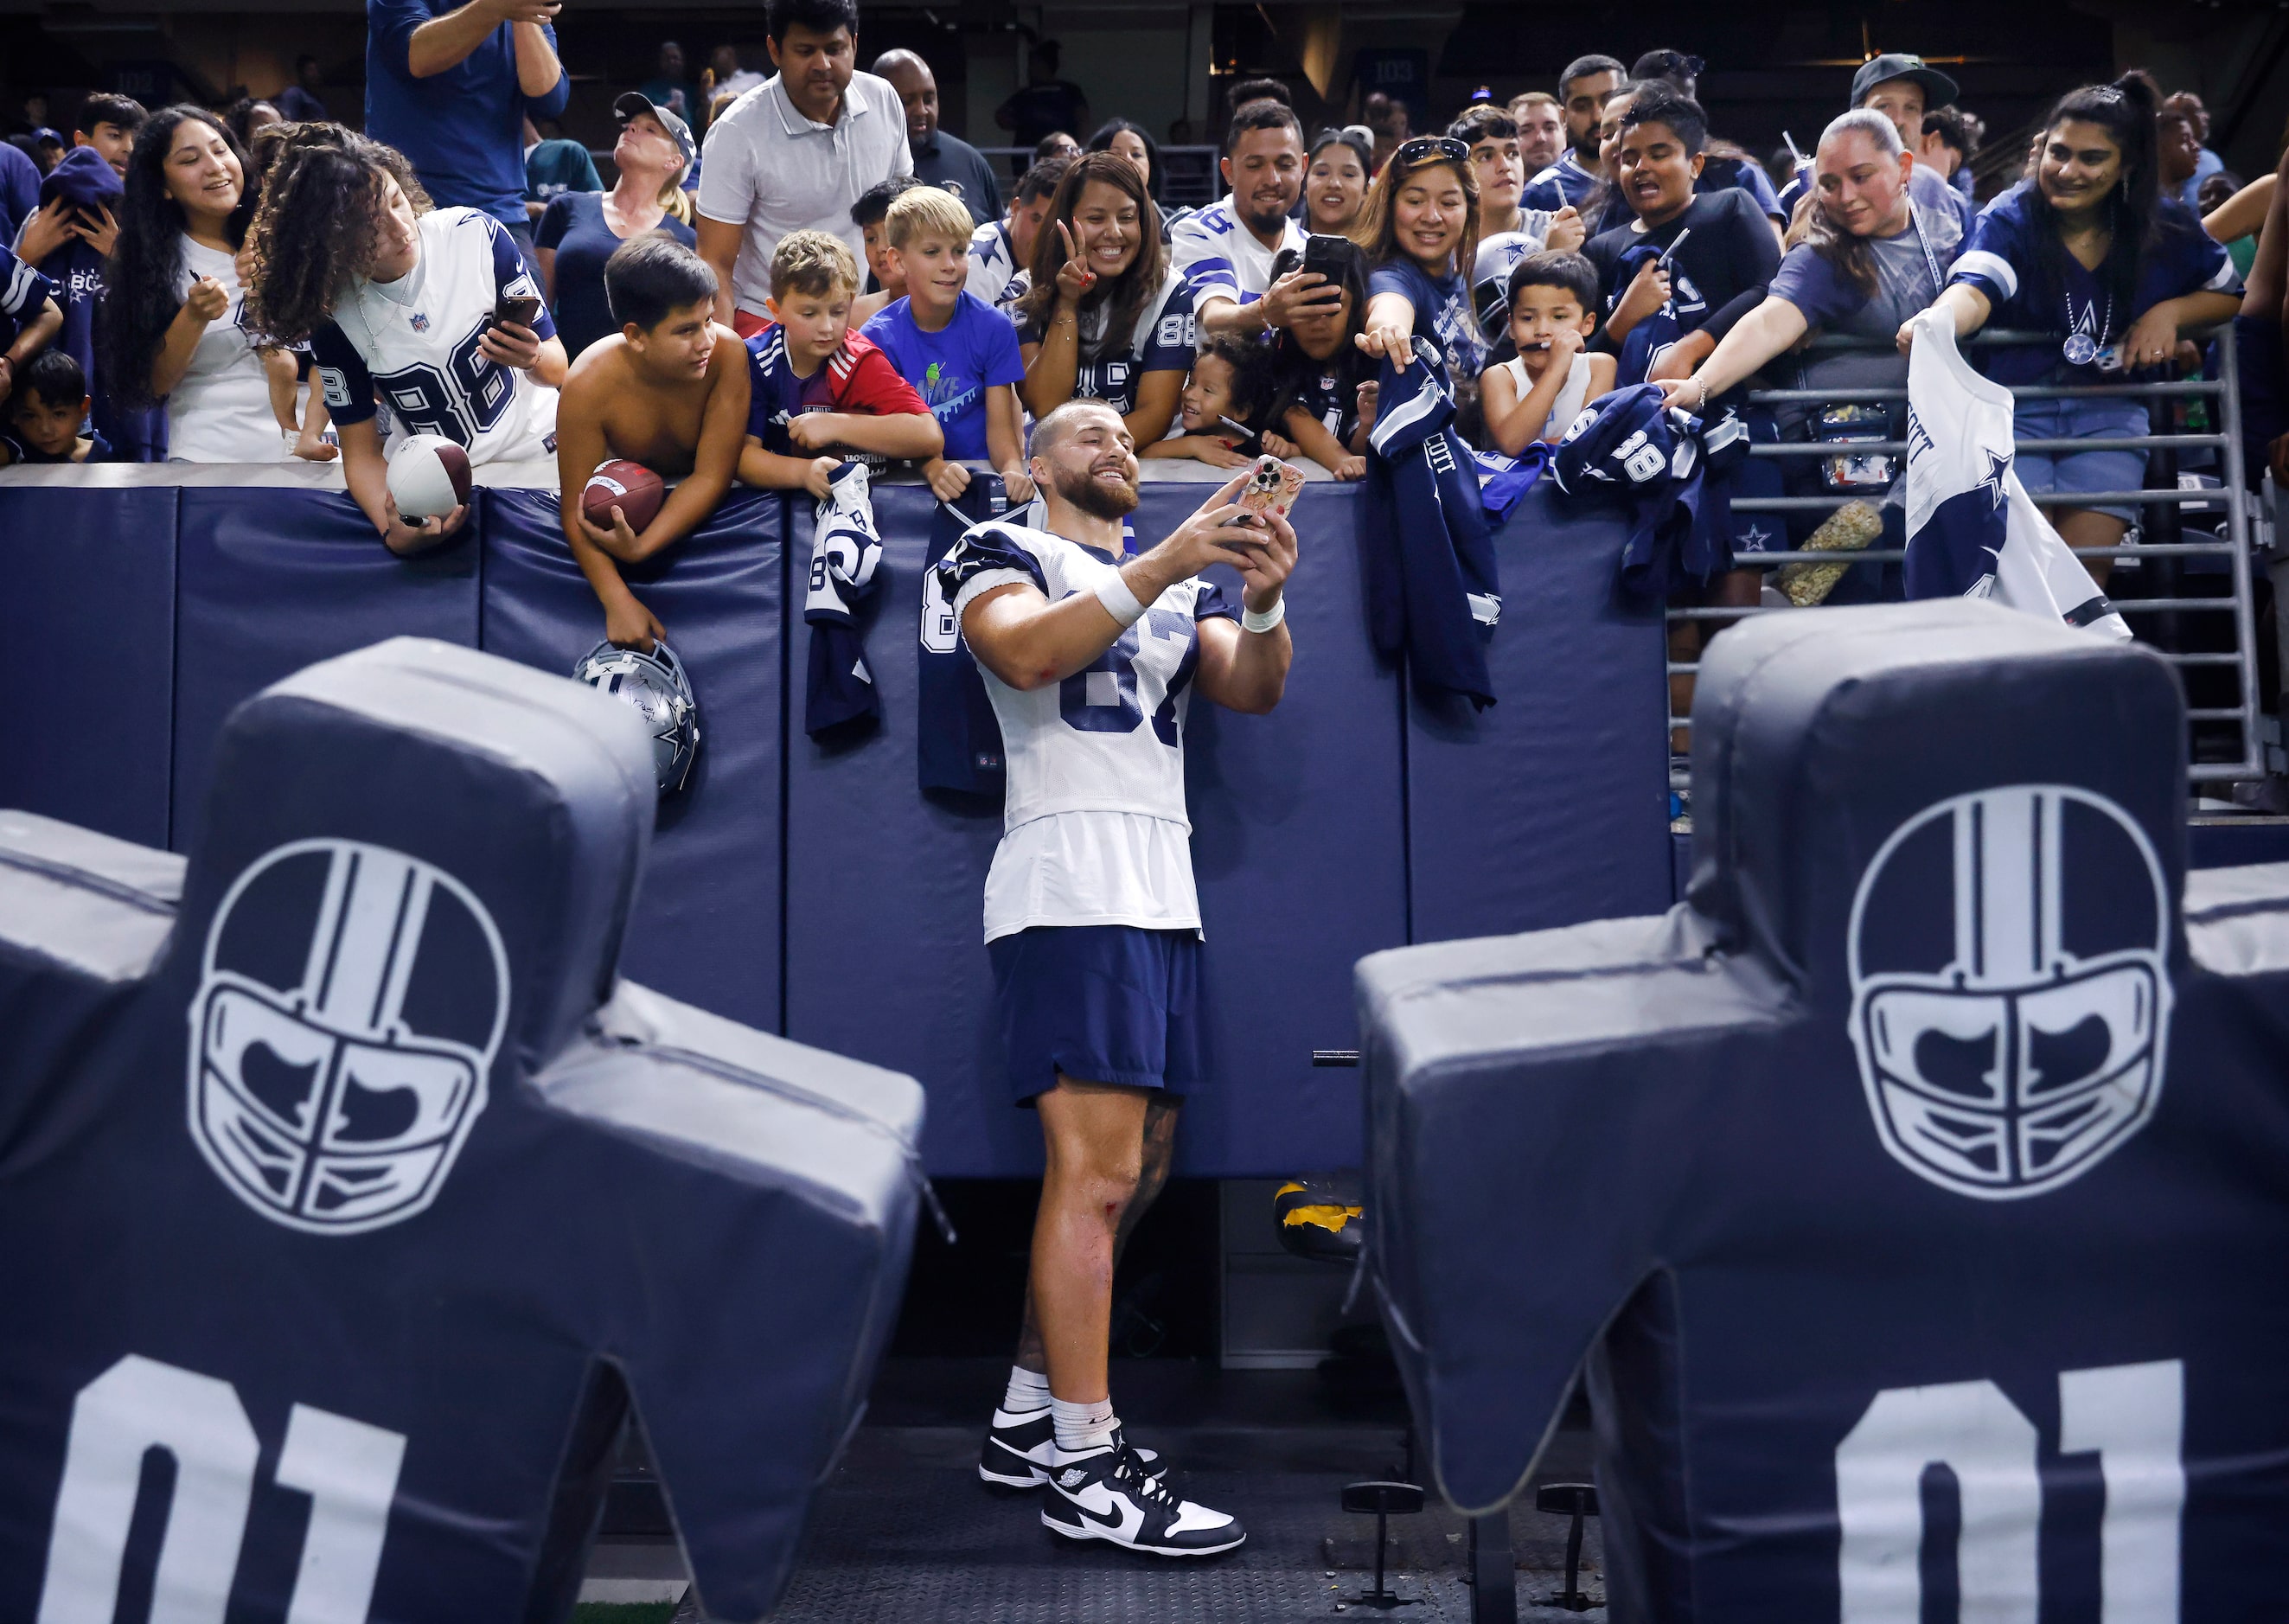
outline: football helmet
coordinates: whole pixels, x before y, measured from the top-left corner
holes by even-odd
[[[506,953],[494,922],[474,894],[442,868],[384,848],[347,840],[310,840],[279,847],[248,867],[226,893],[207,937],[199,988],[189,1009],[189,1128],[205,1159],[237,1197],[268,1220],[311,1233],[348,1235],[411,1218],[433,1202],[488,1099],[488,1074],[506,1021],[509,982]]]
[[[682,788],[695,759],[700,738],[696,699],[682,664],[664,640],[657,640],[650,653],[601,643],[588,652],[574,667],[573,677],[634,707],[651,737],[658,792],[664,796]]]
[[[2117,804],[2092,792],[2063,785],[2011,785],[1957,796],[1924,809],[1889,837],[1861,877],[1849,924],[1850,1031],[1870,1106],[1886,1150],[1919,1176],[1960,1194],[1991,1199],[2038,1196],[2080,1176],[2137,1131],[2152,1114],[2161,1090],[2173,993],[2168,960],[2172,909],[2161,864],[2144,831]]]

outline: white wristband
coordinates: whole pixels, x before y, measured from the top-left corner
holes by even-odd
[[[1269,633],[1284,621],[1286,608],[1284,595],[1276,601],[1271,609],[1261,614],[1246,608],[1244,602],[1240,623],[1244,632],[1255,633]]]
[[[1096,591],[1097,600],[1109,614],[1124,628],[1132,625],[1145,614],[1145,606],[1138,601],[1117,572],[1100,585]]]

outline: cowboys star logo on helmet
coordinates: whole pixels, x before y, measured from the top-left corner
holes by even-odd
[[[315,839],[281,846],[244,870],[224,897],[207,938],[200,987],[190,1007],[189,1129],[210,1166],[240,1199],[271,1221],[312,1233],[356,1234],[410,1219],[434,1201],[488,1098],[488,1074],[507,1018],[508,969],[500,935],[483,905],[458,879],[430,864],[375,845]]]
[[[608,641],[598,644],[575,665],[573,677],[628,705],[637,712],[652,739],[656,786],[662,796],[682,788],[688,778],[700,738],[696,698],[682,664],[663,639],[656,639],[651,651],[619,648]]]
[[[1850,919],[1851,1033],[1870,1106],[1886,1150],[1919,1177],[1963,1195],[1998,1200],[2046,1193],[2086,1173],[2144,1125],[2159,1100],[2173,992],[2167,961],[2171,915],[2162,867],[2145,833],[2120,807],[2092,792],[2060,785],[2014,785],[1957,796],[1924,809],[1887,839],[1861,878]]]

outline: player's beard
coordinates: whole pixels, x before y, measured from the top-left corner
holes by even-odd
[[[1124,518],[1137,507],[1140,497],[1133,477],[1117,485],[1109,485],[1098,480],[1093,468],[1077,472],[1057,469],[1054,481],[1059,498],[1094,519],[1113,520]]]

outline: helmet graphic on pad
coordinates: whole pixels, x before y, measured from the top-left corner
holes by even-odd
[[[203,1157],[235,1194],[267,1219],[308,1232],[347,1235],[394,1224],[423,1211],[435,1198],[488,1098],[488,1073],[507,1018],[508,970],[501,937],[485,908],[459,880],[432,864],[378,846],[316,839],[281,846],[244,870],[225,896],[208,935],[199,989],[190,1007],[189,1126]]]
[[[1996,1200],[2042,1194],[2080,1176],[2139,1130],[2158,1103],[2173,996],[2167,960],[2171,914],[2162,867],[2143,831],[2124,809],[2092,792],[2060,785],[2011,785],[1955,797],[1927,808],[1892,834],[1861,876],[1849,926],[1850,1029],[1870,1105],[1886,1151],[1920,1177],[1961,1194]]]

